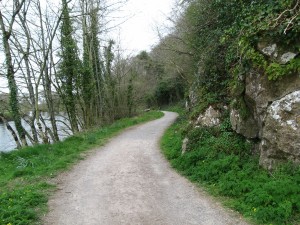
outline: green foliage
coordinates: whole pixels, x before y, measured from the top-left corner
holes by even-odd
[[[261,42],[277,43],[282,48],[279,53],[285,49],[289,49],[294,52],[299,52],[299,15],[299,2],[295,0],[263,1],[239,0],[211,1],[195,0],[190,1],[183,14],[182,19],[178,21],[178,33],[182,32],[182,38],[188,51],[192,53],[191,62],[195,75],[189,82],[196,83],[197,89],[201,91],[201,104],[205,101],[209,101],[209,97],[213,96],[215,102],[223,102],[232,97],[238,98],[235,105],[238,110],[242,111],[243,115],[247,118],[247,111],[243,100],[245,76],[253,69],[267,75],[270,80],[276,80],[291,74],[299,73],[299,57],[284,65],[278,63],[277,59],[269,58],[262,54],[258,49],[258,44]]]
[[[167,80],[163,80],[159,82],[157,87],[156,88],[154,96],[156,101],[159,106],[164,105],[165,105],[179,101],[183,96],[183,87],[181,82],[177,79],[169,79]]]
[[[151,58],[147,52],[148,51],[141,51],[137,56],[138,59],[141,60],[146,61],[151,60]]]
[[[191,180],[205,187],[212,193],[219,196],[225,196],[226,204],[238,211],[255,222],[261,224],[298,224],[300,212],[300,168],[291,164],[283,165],[271,174],[262,169],[258,165],[258,158],[251,154],[251,144],[231,130],[229,119],[227,119],[217,128],[206,128],[202,127],[183,132],[182,128],[187,123],[183,116],[178,121],[167,130],[161,142],[162,150],[167,159],[170,160],[171,165]],[[186,153],[182,155],[181,150],[182,141],[185,136],[186,133],[189,140]]]
[[[288,64],[284,65],[279,64],[274,62],[269,64],[267,68],[266,66],[266,73],[268,77],[269,80],[276,80],[281,78],[284,76],[292,74],[298,72],[299,74],[300,70],[300,59],[298,58],[291,60]]]
[[[170,69],[169,60],[164,58],[163,54],[167,53],[157,49],[149,53],[145,51],[140,52],[133,60],[132,64],[133,68],[133,72],[136,76],[135,81],[135,91],[138,100],[140,97],[140,105],[144,105],[149,108],[154,107],[161,107],[170,104],[174,104],[183,99],[184,95],[184,81],[183,77],[178,74],[174,66]]]
[[[133,111],[134,100],[133,95],[133,78],[131,77],[129,81],[129,83],[127,89],[127,104],[128,110],[129,112],[128,111],[129,116],[131,116]]]
[[[157,103],[154,95],[152,94],[145,94],[144,99],[145,103],[147,108],[150,108],[154,106],[157,106]]]
[[[145,51],[141,51],[136,57],[139,61],[139,62],[142,66],[146,75],[146,76],[150,77],[151,75],[152,79],[154,79],[158,81],[160,81],[165,74],[165,72],[164,65],[159,61],[153,57],[148,53]]]
[[[184,42],[187,46],[188,51],[192,53],[192,57],[191,59],[195,74],[194,79],[189,82],[196,84],[198,90],[201,90],[201,102],[208,101],[208,104],[220,102],[226,102],[229,95],[229,88],[228,88],[230,77],[229,72],[226,67],[226,60],[225,56],[229,46],[227,43],[220,41],[224,35],[224,30],[228,30],[237,19],[242,10],[244,3],[240,1],[220,1],[216,0],[212,1],[195,0],[190,3],[184,13],[182,21],[178,26],[183,26],[186,32],[182,35]]]
[[[195,120],[198,118],[199,114],[204,113],[207,108],[211,105],[218,105],[218,103],[225,104],[228,102],[228,98],[227,100],[226,98],[221,100],[219,92],[212,92],[208,90],[204,87],[203,87],[199,89],[198,88],[197,96],[201,96],[201,98],[197,100],[197,105],[192,108],[192,111],[190,115],[191,120]]]
[[[167,111],[175,112],[181,115],[185,115],[185,101],[183,100],[179,102],[177,102],[174,104],[172,104],[162,108],[162,110]]]
[[[161,107],[162,106],[168,105],[176,103],[182,99],[183,99],[184,94],[184,90],[183,85],[180,79],[176,78],[170,78],[168,79],[160,80],[155,88],[154,93],[150,93],[144,96],[146,103],[147,107],[157,106]]]
[[[257,50],[257,44],[261,41],[266,41],[270,40],[273,43],[278,43],[280,46],[292,48],[292,51],[299,52],[299,17],[296,16],[299,11],[299,3],[295,0],[286,1],[284,0],[278,1],[253,1],[246,3],[242,8],[242,10],[234,24],[225,31],[225,35],[221,39],[224,44],[224,40],[229,47],[235,50],[238,53],[235,58],[230,51],[226,54],[227,63],[234,67],[238,66],[242,63],[245,66],[251,66],[262,69],[266,74],[270,80],[275,80],[287,75],[299,71],[299,61],[297,60],[291,62],[287,65],[281,65],[271,59],[266,59],[264,55]]]
[[[72,35],[74,34],[73,28],[67,1],[63,0],[63,13],[61,29],[61,40],[60,38],[61,49],[60,56],[62,60],[61,61],[59,67],[60,70],[59,73],[63,88],[67,95],[69,91],[73,91],[73,86],[75,82],[79,75],[78,72],[80,69],[80,61],[78,55],[78,48],[76,43]]]
[[[8,153],[0,153],[0,224],[26,224],[31,225],[37,223],[42,214],[46,212],[46,205],[50,191],[54,187],[48,183],[50,178],[55,177],[58,173],[68,169],[72,165],[82,158],[82,153],[96,146],[102,145],[111,137],[127,127],[161,117],[163,114],[162,112],[152,111],[137,117],[121,119],[110,125],[74,136],[68,138],[64,141],[50,145],[41,145],[33,147],[28,147],[19,151],[15,151]]]
[[[63,0],[62,3],[63,10],[62,11],[61,39],[60,41],[61,49],[60,55],[61,59],[59,66],[59,78],[61,83],[61,87],[59,91],[67,111],[68,115],[70,119],[70,124],[73,132],[79,131],[78,130],[76,115],[76,99],[74,92],[76,89],[76,83],[78,83],[79,77],[80,66],[81,64],[78,55],[78,49],[75,41],[73,37],[72,38],[73,33],[72,20],[71,22],[70,14],[67,1]]]

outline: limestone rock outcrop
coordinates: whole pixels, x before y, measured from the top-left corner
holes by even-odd
[[[259,148],[260,148],[260,164],[269,169],[272,169],[275,164],[281,161],[292,161],[296,163],[300,163],[300,90],[293,92],[274,102],[268,107],[264,123],[263,131]]]
[[[209,106],[203,114],[200,114],[196,122],[196,125],[208,126],[209,127],[218,126],[220,123],[221,114],[220,111],[215,109],[211,106]]]
[[[272,75],[268,69],[268,74],[261,68],[252,67],[246,72],[237,75],[236,82],[233,92],[235,99],[232,99],[230,110],[230,120],[233,130],[247,138],[254,141],[255,148],[253,152],[258,153],[260,157],[260,165],[267,169],[272,170],[278,163],[290,161],[300,164],[300,76],[299,72],[288,70],[287,74],[282,74],[278,77]],[[273,64],[283,68],[287,67],[291,63],[295,63],[295,59],[300,56],[299,50],[294,45],[287,46],[283,46],[279,43],[264,41],[260,41],[257,46],[257,50],[264,55],[264,58],[269,65]],[[222,116],[224,112],[223,107],[211,105],[191,123],[193,127],[204,126],[212,127],[220,125]],[[186,105],[189,110],[196,106],[201,96],[197,96],[196,85],[194,85],[190,91],[188,100]],[[182,146],[182,153],[186,151],[188,139],[185,139]]]
[[[296,163],[300,163],[300,74],[288,74],[276,81],[269,81],[267,76],[253,69],[249,73],[245,75],[244,82],[245,88],[243,94],[243,98],[249,112],[247,117],[243,118],[237,110],[232,108],[230,116],[232,127],[237,133],[241,134],[249,139],[256,138],[259,142],[258,149],[260,153],[260,163],[263,167],[271,170],[277,164],[281,162],[291,161]],[[258,47],[262,53],[271,60],[284,64],[295,58],[297,54],[289,51],[284,51],[275,44],[260,44]]]
[[[258,50],[266,56],[273,60],[274,61],[282,64],[286,64],[297,56],[297,53],[294,52],[289,49],[287,50],[279,46],[275,43],[259,42],[257,48],[258,46]]]

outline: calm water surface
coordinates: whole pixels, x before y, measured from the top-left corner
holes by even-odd
[[[0,123],[0,152],[6,152],[14,150],[17,147],[11,134],[3,123]],[[69,136],[70,136],[71,132],[65,124],[61,122],[57,122],[58,130],[59,135],[60,139],[63,139]],[[50,125],[50,121],[48,121],[48,115],[47,113],[43,113],[43,117],[46,121],[47,126],[51,127]],[[62,121],[68,124],[68,123],[65,117],[61,116],[56,116],[57,121]],[[31,134],[31,130],[29,125],[23,121],[22,121],[24,128]],[[14,122],[9,122],[10,125],[15,129]]]

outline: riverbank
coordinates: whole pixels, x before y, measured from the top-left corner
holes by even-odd
[[[97,129],[74,136],[68,138],[64,141],[50,145],[41,145],[7,153],[0,153],[0,224],[31,224],[39,224],[39,219],[47,210],[46,206],[49,194],[56,187],[49,181],[60,173],[67,170],[78,161],[84,159],[84,153],[96,146],[100,146],[106,143],[108,139],[115,135],[126,128],[137,124],[152,120],[163,116],[162,112],[153,111],[145,113],[141,116],[117,121],[111,125]]]
[[[201,127],[191,130],[189,126],[189,115],[187,115],[180,110],[174,110],[181,114],[175,123],[166,132],[161,142],[162,150],[165,156],[170,162],[171,166],[183,175],[200,186],[208,192],[223,201],[225,205],[239,212],[255,224],[292,225],[300,224],[300,167],[290,164],[286,164],[273,171],[267,171],[259,167],[258,158],[251,151],[251,147],[245,139],[232,131],[229,121],[225,121],[218,127]],[[189,143],[187,147],[186,153],[182,154],[182,142],[187,134],[187,129],[189,129]]]
[[[6,124],[0,122],[0,152],[8,152],[13,150],[17,148],[17,145],[11,133],[7,128]],[[58,128],[58,135],[61,141],[68,137],[71,136],[72,132],[70,129],[69,125],[68,120],[65,113],[61,112],[62,113],[59,113],[55,116],[57,128]],[[46,112],[42,112],[41,115],[46,125],[51,128],[52,126],[50,121],[49,114]],[[21,120],[24,129],[30,134],[32,133],[31,127],[30,127],[29,123],[26,122],[24,118],[25,118],[29,115],[26,116],[24,115]],[[15,124],[13,121],[8,121],[8,123],[16,132]],[[31,147],[32,144],[28,139],[28,143]],[[51,138],[49,142],[52,142]],[[41,126],[44,128],[44,125]],[[40,142],[42,142],[41,139]]]

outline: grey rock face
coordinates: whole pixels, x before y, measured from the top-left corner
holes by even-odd
[[[245,119],[240,116],[237,110],[232,109],[230,117],[233,129],[238,133],[249,139],[256,138],[260,141],[259,145],[260,157],[260,164],[267,169],[272,169],[277,163],[290,160],[296,163],[300,163],[299,152],[300,147],[298,140],[300,140],[299,125],[300,117],[299,104],[300,78],[299,74],[289,75],[284,76],[281,80],[273,81],[269,81],[267,77],[255,71],[252,71],[246,75],[245,84],[244,100],[249,111],[250,116]]]
[[[286,52],[288,53],[284,53],[280,58],[280,62],[283,64],[286,64],[287,63],[296,57],[296,54],[291,52]]]
[[[256,150],[260,155],[260,163],[264,168],[271,169],[281,162],[291,161],[300,164],[300,89],[300,73],[287,74],[275,81],[268,80],[268,76],[261,69],[253,68],[246,74],[240,74],[237,79],[238,83],[235,88],[234,95],[238,96],[234,103],[239,104],[231,104],[241,108],[230,108],[230,119],[233,130],[249,139],[255,139],[256,143]],[[257,46],[258,51],[262,54],[268,63],[287,64],[299,55],[299,51],[293,46],[280,46],[279,43],[270,42],[262,40]],[[221,118],[221,112],[210,106],[205,112],[198,117],[195,126],[219,126]],[[195,105],[200,96],[195,97],[195,92],[190,92],[190,96],[191,105]],[[244,117],[239,113],[243,112]]]
[[[204,114],[200,114],[196,122],[196,124],[201,124],[199,125],[211,127],[220,125],[220,123],[221,113],[217,110],[216,110],[211,106],[209,106],[208,110],[207,108]]]
[[[277,57],[277,46],[276,44],[272,44],[270,45],[269,45],[261,49],[262,52],[266,55],[270,56],[275,55],[273,56]]]
[[[300,90],[297,90],[272,103],[268,108],[266,117],[264,123],[266,124],[263,128],[262,136],[262,140],[259,147],[260,149],[260,164],[266,168],[271,169],[280,161],[292,161],[300,164]]]
[[[279,46],[278,47],[276,43],[270,43],[260,42],[257,47],[259,51],[273,61],[274,61],[281,64],[285,64],[287,63],[296,57],[297,54],[293,52],[295,49],[284,49]]]
[[[249,116],[243,119],[236,109],[232,109],[230,117],[232,128],[238,133],[249,139],[256,138],[260,141],[257,149],[260,155],[260,165],[267,169],[271,169],[277,164],[281,162],[291,161],[296,163],[300,163],[300,134],[299,127],[300,113],[299,104],[300,78],[300,74],[287,75],[276,81],[269,81],[266,75],[254,70],[245,75],[245,91],[241,94],[249,111]],[[260,47],[262,52],[271,59],[283,64],[287,63],[297,55],[288,51],[278,51],[279,47],[274,45],[261,45]],[[276,54],[279,54],[275,60]]]

